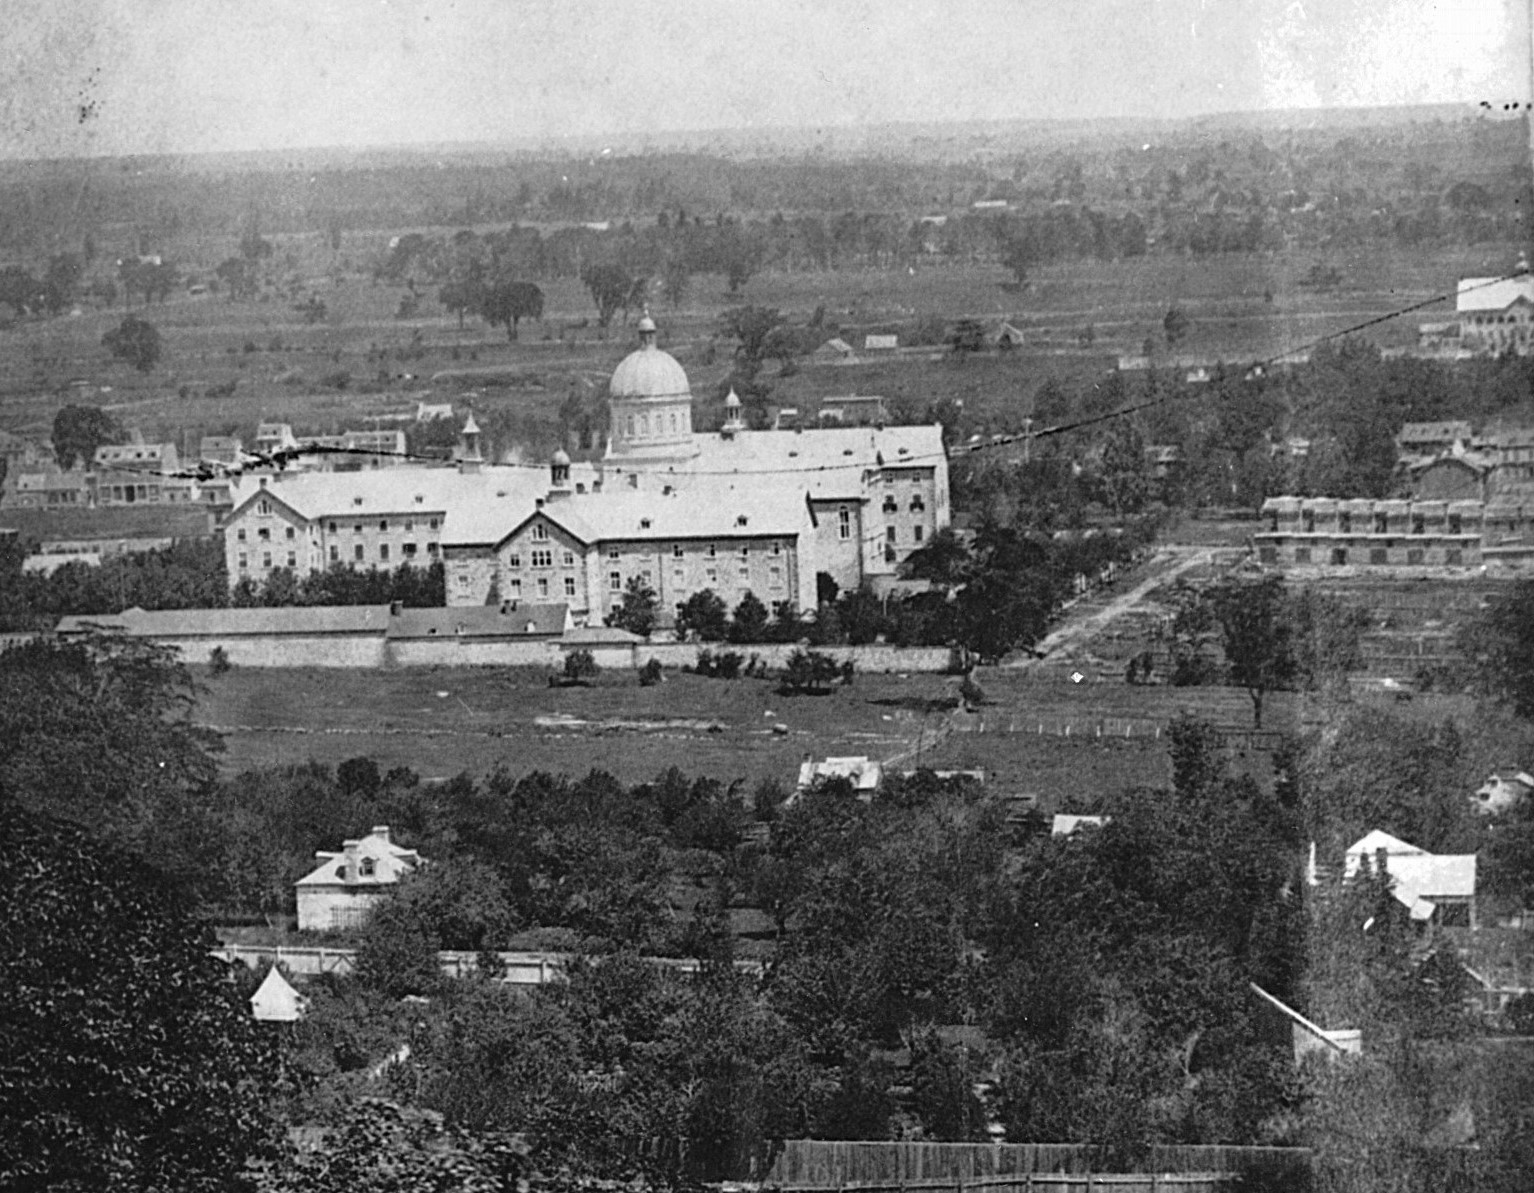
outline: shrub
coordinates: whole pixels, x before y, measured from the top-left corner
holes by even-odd
[[[662,681],[663,675],[663,669],[658,659],[652,658],[645,663],[638,671],[639,684],[644,687],[654,686]]]
[[[232,667],[225,650],[222,646],[215,646],[210,653],[209,660],[210,669],[213,675],[221,675],[227,673]]]
[[[780,689],[784,694],[825,693],[843,672],[842,668],[832,656],[813,651],[797,650],[790,658],[782,675]]]
[[[694,669],[695,673],[708,677],[732,680],[740,677],[745,659],[739,652],[723,651],[716,653],[708,649],[700,650]]]
[[[600,670],[590,650],[575,650],[566,657],[564,667],[564,677],[572,683],[585,683],[596,677]]]

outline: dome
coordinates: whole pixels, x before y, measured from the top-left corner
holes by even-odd
[[[568,467],[571,463],[571,458],[563,448],[556,450],[551,459],[552,465]]]
[[[670,354],[656,347],[652,343],[635,350],[622,360],[612,374],[608,391],[613,398],[690,397],[690,387],[685,371]]]

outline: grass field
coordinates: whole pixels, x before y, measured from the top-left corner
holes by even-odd
[[[591,688],[549,689],[543,671],[484,668],[409,669],[394,671],[239,669],[204,680],[207,689],[196,710],[197,720],[226,729],[225,770],[313,759],[332,764],[357,755],[372,756],[382,768],[407,765],[427,777],[486,772],[503,763],[516,774],[539,769],[578,775],[599,767],[627,782],[647,781],[669,765],[728,781],[773,778],[791,784],[802,755],[858,754],[884,758],[900,752],[919,735],[926,702],[942,699],[956,682],[941,676],[865,676],[825,697],[779,697],[774,682],[751,679],[720,681],[671,672],[660,688],[641,689],[631,675],[606,674]]]
[[[706,365],[703,354],[722,310],[746,302],[779,308],[799,322],[819,306],[856,341],[858,329],[918,318],[1009,317],[1039,346],[1004,362],[890,362],[847,368],[808,368],[779,384],[780,400],[806,402],[828,393],[859,392],[1012,404],[1048,376],[1099,373],[1120,353],[1136,353],[1147,336],[1159,341],[1165,308],[1176,301],[1193,322],[1178,355],[1202,359],[1250,360],[1266,357],[1452,289],[1458,276],[1502,271],[1517,247],[1492,245],[1466,250],[1409,255],[1392,251],[1325,255],[1345,277],[1339,290],[1321,295],[1297,284],[1318,255],[1233,254],[1197,260],[1148,257],[1113,263],[1076,262],[1039,268],[1023,293],[1002,290],[1007,273],[995,266],[941,264],[907,269],[760,274],[731,297],[713,274],[697,276],[680,306],[654,304],[669,346],[689,370],[695,394],[706,393],[730,366],[728,344]],[[111,360],[99,342],[124,311],[85,308],[80,315],[18,323],[0,334],[0,428],[22,434],[46,434],[55,411],[68,400],[102,402],[153,439],[254,427],[260,419],[282,419],[313,430],[360,424],[372,416],[402,412],[431,391],[431,375],[451,367],[509,366],[536,376],[543,388],[489,392],[477,400],[548,413],[562,401],[573,377],[603,378],[631,346],[631,330],[614,326],[604,337],[595,327],[589,296],[574,278],[546,282],[546,320],[523,326],[518,343],[472,319],[463,330],[427,293],[418,318],[394,318],[403,290],[350,271],[337,287],[328,276],[312,278],[310,289],[328,304],[326,322],[303,324],[287,300],[241,304],[181,293],[142,312],[164,335],[165,359],[146,375]],[[1368,336],[1385,345],[1412,342],[1417,321],[1448,309],[1440,307],[1372,328]],[[317,379],[339,368],[351,372],[353,383],[342,393],[321,389]],[[1098,335],[1091,353],[1077,351],[1075,335],[1089,323]],[[236,380],[233,396],[208,398],[202,391]],[[86,381],[90,387],[64,394],[70,380]]]

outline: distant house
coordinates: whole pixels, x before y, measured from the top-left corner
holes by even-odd
[[[852,346],[845,340],[839,337],[833,337],[822,344],[812,352],[810,358],[813,363],[826,364],[858,364],[858,358]]]
[[[1462,501],[1486,501],[1489,494],[1489,481],[1493,471],[1492,460],[1480,454],[1464,452],[1417,460],[1405,467],[1412,497],[1417,500]]]
[[[418,853],[393,844],[389,827],[381,824],[362,837],[345,841],[340,852],[316,852],[323,863],[296,883],[298,926],[299,931],[327,931],[359,927],[370,911],[407,875],[423,864]]]
[[[888,334],[869,334],[864,337],[864,352],[895,352],[899,346],[899,340],[898,335]]]
[[[1527,354],[1534,343],[1534,277],[1526,273],[1516,277],[1494,278],[1478,277],[1461,279],[1457,285],[1456,312],[1460,324],[1462,344],[1479,352]]]
[[[1413,920],[1423,923],[1434,919],[1476,927],[1475,901],[1477,861],[1476,855],[1435,855],[1380,830],[1373,830],[1348,848],[1344,857],[1344,880],[1354,878],[1366,866],[1383,867],[1393,880],[1392,894],[1410,913]]]
[[[454,417],[452,402],[444,403],[427,403],[418,401],[415,417],[415,421],[419,423],[438,421],[451,421]]]
[[[238,463],[243,451],[243,444],[237,436],[202,436],[199,443],[198,458],[204,462],[232,465]]]
[[[797,782],[797,792],[807,791],[818,782],[831,779],[840,779],[850,782],[856,795],[863,800],[871,800],[882,783],[883,774],[880,762],[863,756],[830,757],[817,761],[806,755],[800,765]]]
[[[1511,809],[1524,801],[1534,789],[1534,777],[1524,770],[1507,775],[1493,773],[1474,794],[1473,801],[1477,811],[1483,814],[1491,815]]]
[[[1082,828],[1099,828],[1105,826],[1111,818],[1104,816],[1064,814],[1054,814],[1051,824],[1051,835],[1055,837],[1063,837],[1072,835]]]
[[[1431,455],[1464,449],[1470,445],[1473,437],[1473,430],[1470,422],[1459,420],[1406,423],[1396,435],[1397,450],[1401,457]]]
[[[853,395],[829,396],[821,399],[818,417],[820,422],[833,422],[840,425],[870,426],[881,425],[889,419],[882,395]]]

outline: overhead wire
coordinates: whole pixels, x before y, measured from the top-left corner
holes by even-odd
[[[109,470],[178,479],[209,480],[232,478],[271,468],[283,473],[293,461],[313,455],[351,455],[442,465],[443,458],[415,453],[324,445],[311,441],[271,450],[241,453],[245,458],[230,464],[204,460],[198,468],[167,471],[138,468],[119,461],[107,465]],[[1023,432],[994,435],[982,441],[954,445],[939,452],[906,454],[893,461],[883,461],[881,467],[919,466],[1070,433],[1175,402],[1197,400],[1209,395],[1203,391],[1182,389],[1101,413]],[[1316,348],[1445,301],[1529,275],[1531,270],[1523,264],[1512,272],[1458,288],[1452,293],[1442,293],[1318,336],[1241,367],[1248,373],[1264,372]],[[868,468],[866,463],[726,469],[687,469],[680,477],[739,477],[818,474]],[[544,471],[547,465],[513,461],[483,461],[486,468]]]

